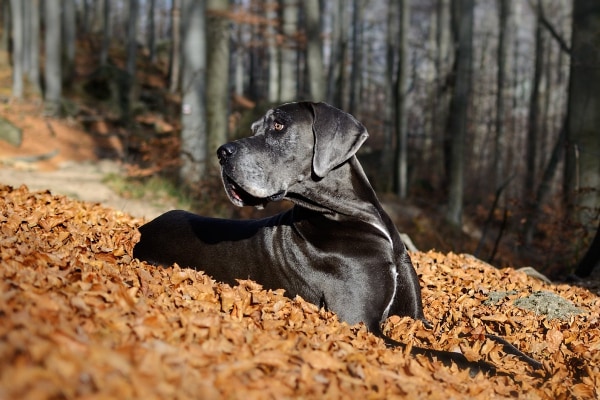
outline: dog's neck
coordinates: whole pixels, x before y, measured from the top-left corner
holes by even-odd
[[[365,222],[378,224],[382,222],[387,226],[389,217],[385,213],[357,158],[353,156],[346,162],[331,171],[322,179],[328,181],[326,185],[314,179],[302,183],[298,189],[292,187],[286,197],[296,205],[321,213],[329,218],[338,219],[357,219]],[[351,187],[346,183],[351,181]],[[328,189],[323,191],[324,186]]]

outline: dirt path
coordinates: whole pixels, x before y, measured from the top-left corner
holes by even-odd
[[[7,166],[0,166],[0,184],[18,187],[24,184],[31,190],[49,190],[54,194],[62,194],[74,199],[90,202],[97,202],[128,214],[149,220],[172,208],[170,205],[158,205],[134,199],[126,199],[119,196],[102,181],[110,173],[120,174],[120,167],[115,161],[103,160],[97,162],[76,162],[72,161],[63,163],[59,168],[49,171],[27,168],[27,165]]]
[[[169,205],[161,205],[139,200],[122,198],[102,182],[108,174],[124,174],[118,162],[102,158],[102,154],[121,154],[123,145],[112,135],[101,136],[108,131],[98,128],[96,134],[92,135],[85,131],[80,124],[70,118],[56,119],[43,117],[41,104],[33,102],[15,102],[0,106],[0,116],[22,129],[22,143],[18,146],[14,146],[0,139],[0,184],[18,187],[24,184],[31,190],[49,190],[54,194],[62,194],[77,200],[100,203],[137,217],[150,219],[173,207]]]

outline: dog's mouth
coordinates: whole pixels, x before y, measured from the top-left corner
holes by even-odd
[[[232,179],[224,173],[222,175],[225,190],[231,202],[238,207],[249,206],[253,206],[260,209],[264,208],[267,203],[271,201],[281,201],[285,196],[286,192],[282,190],[272,195],[265,197],[256,197],[246,191]]]

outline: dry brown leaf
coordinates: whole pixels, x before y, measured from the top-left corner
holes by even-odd
[[[327,353],[323,351],[316,350],[312,350],[301,354],[302,359],[307,363],[313,368],[318,369],[323,369],[333,371],[341,370],[345,369],[345,364],[341,361],[333,357]]]
[[[383,328],[393,338],[407,344],[449,350],[461,349],[469,359],[486,359],[513,376],[488,377],[481,374],[471,379],[467,371],[445,366],[440,362],[386,348],[380,339],[367,332],[364,325],[350,326],[339,322],[336,316],[298,298],[286,299],[282,290],[266,291],[252,281],[241,280],[236,288],[217,283],[198,271],[177,267],[157,268],[133,259],[130,253],[139,236],[139,220],[96,204],[72,201],[64,197],[0,186],[0,372],[0,397],[13,398],[416,398],[440,399],[455,398],[598,398],[600,383],[600,299],[588,291],[569,285],[547,285],[511,269],[499,270],[468,256],[433,252],[410,254],[421,280],[425,315],[435,325],[431,330],[408,318],[391,316]],[[510,306],[510,302],[484,307],[485,294],[498,289],[526,292],[549,290],[577,304],[585,312],[566,321],[553,321]],[[530,375],[527,366],[513,356],[507,357],[496,343],[484,339],[486,333],[499,334],[542,362],[550,373],[548,379]]]
[[[507,321],[508,319],[508,317],[504,314],[495,314],[493,315],[480,317],[480,318],[482,321],[491,322],[498,322],[503,323]]]
[[[546,334],[547,351],[552,354],[558,351],[563,341],[563,334],[558,330],[554,329],[550,329]]]

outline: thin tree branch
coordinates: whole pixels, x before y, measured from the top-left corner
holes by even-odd
[[[479,253],[483,246],[486,239],[489,226],[490,226],[501,195],[504,190],[516,175],[514,172],[513,174],[504,181],[496,190],[495,197],[492,206],[489,211],[484,226],[482,234],[474,254],[477,257]],[[497,247],[497,243],[496,244],[491,257],[489,258],[493,259]],[[501,231],[499,237],[503,232]],[[506,223],[503,221],[503,225]],[[504,229],[504,225],[502,229]],[[505,211],[506,214],[506,208]]]
[[[546,18],[542,2],[538,0],[537,5],[534,5],[531,0],[529,2],[531,9],[537,10],[537,14],[541,24],[547,29],[550,34],[557,42],[562,51],[564,51],[567,55],[571,56],[571,49],[565,40],[561,35],[554,27],[550,21]]]
[[[542,12],[540,16],[540,21],[544,27],[548,30],[551,35],[558,43],[562,51],[564,51],[567,55],[571,56],[571,50],[564,39],[560,35],[554,28],[552,24],[550,23]]]

